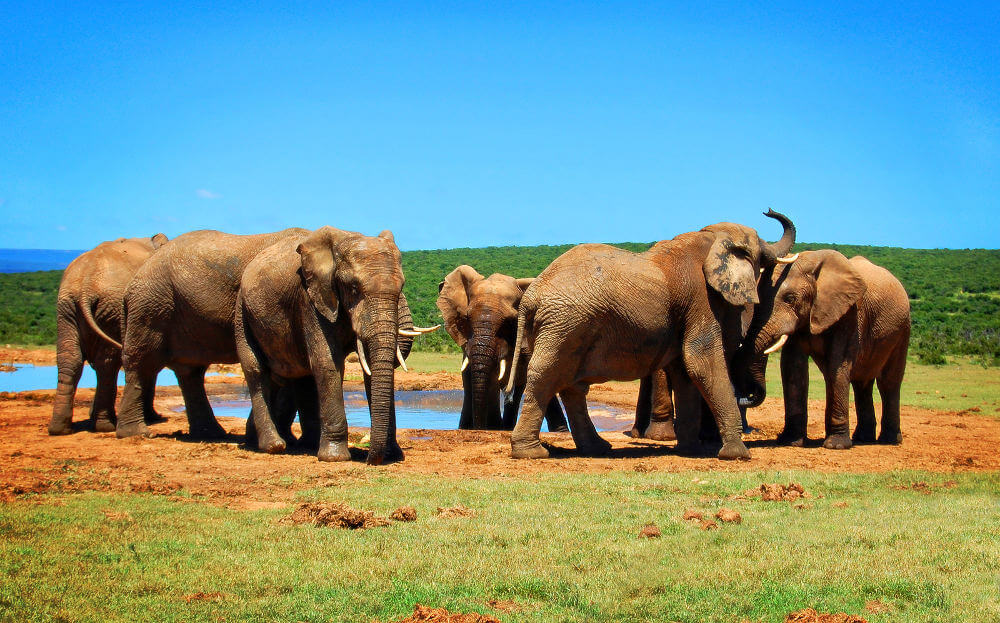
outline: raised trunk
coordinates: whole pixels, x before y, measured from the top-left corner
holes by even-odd
[[[394,372],[396,361],[396,349],[398,309],[396,299],[386,299],[371,302],[369,320],[363,330],[362,340],[371,372],[370,387],[370,406],[371,424],[370,445],[368,459],[369,464],[377,465],[384,462],[388,450],[395,448],[395,439],[389,439],[389,430],[395,431],[393,404],[394,396]]]
[[[796,236],[796,230],[794,225],[791,220],[782,214],[769,209],[764,215],[779,221],[783,227],[783,236],[777,241],[768,245],[765,251],[765,264],[774,264],[777,258],[783,257],[788,254],[794,244]]]

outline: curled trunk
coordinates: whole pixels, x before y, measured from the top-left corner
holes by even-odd
[[[767,265],[772,265],[777,262],[777,258],[782,257],[788,254],[794,244],[796,236],[796,228],[790,219],[784,215],[769,209],[765,215],[778,221],[783,225],[783,235],[778,241],[766,245],[764,263]]]

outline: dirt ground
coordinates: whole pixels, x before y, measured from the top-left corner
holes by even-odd
[[[672,452],[674,443],[632,439],[619,432],[629,429],[639,384],[610,383],[593,387],[589,399],[624,409],[619,431],[601,433],[614,447],[609,457],[593,458],[577,456],[569,433],[543,433],[542,440],[549,445],[552,459],[520,462],[509,458],[509,432],[401,429],[397,435],[407,457],[401,462],[376,468],[364,465],[364,450],[352,450],[355,460],[345,463],[321,463],[309,454],[268,455],[242,447],[245,419],[219,418],[231,437],[221,442],[202,442],[188,438],[186,416],[171,409],[183,404],[177,387],[157,389],[156,408],[168,421],[151,426],[154,437],[118,440],[113,433],[98,434],[82,431],[94,390],[82,389],[78,392],[74,419],[80,423],[80,433],[52,438],[45,431],[52,410],[53,390],[0,394],[0,500],[37,492],[72,490],[172,492],[183,489],[194,498],[236,508],[262,508],[288,505],[298,490],[366,478],[376,473],[420,473],[469,478],[516,478],[542,473],[597,473],[610,471],[673,472],[689,470],[743,471],[805,469],[832,472],[880,472],[904,468],[944,472],[999,470],[1000,462],[995,440],[1000,439],[1000,420],[969,412],[941,412],[904,406],[901,417],[904,442],[899,446],[863,445],[846,452],[822,449],[818,441],[805,448],[778,447],[772,442],[782,427],[783,409],[780,398],[768,398],[763,406],[750,412],[750,423],[760,431],[746,437],[752,461],[729,462],[710,457],[682,457]],[[397,390],[461,389],[460,375],[443,372],[429,374],[397,371]],[[239,398],[243,388],[241,377],[209,377],[208,394],[222,400]],[[810,402],[810,438],[823,438],[822,402]],[[0,361],[30,361],[31,351],[25,356],[0,348]],[[347,374],[360,379],[360,370],[352,363]],[[36,356],[39,363],[50,363],[44,350]],[[360,382],[348,383],[346,389],[362,389]],[[352,430],[352,438],[360,438],[364,430]]]

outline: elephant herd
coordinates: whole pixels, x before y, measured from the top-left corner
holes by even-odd
[[[770,244],[749,227],[725,222],[659,242],[640,254],[601,244],[580,244],[557,258],[536,278],[518,279],[497,273],[485,278],[470,266],[459,266],[440,283],[438,302],[446,330],[463,351],[462,375],[465,394],[459,428],[510,429],[513,458],[541,458],[549,455],[539,438],[543,418],[552,432],[568,429],[582,454],[605,454],[611,446],[596,433],[585,402],[590,384],[641,379],[633,436],[677,440],[680,452],[701,452],[704,441],[721,443],[720,459],[750,458],[744,442],[745,409],[763,402],[767,356],[780,349],[786,425],[778,441],[801,446],[805,440],[809,356],[825,376],[827,393],[825,448],[850,448],[853,442],[900,443],[899,394],[906,361],[910,327],[908,298],[898,279],[860,256],[849,260],[834,250],[791,252],[796,228],[786,216],[768,211],[784,228],[779,240]],[[292,442],[310,447],[325,461],[349,460],[343,390],[345,358],[355,352],[362,367],[371,416],[370,465],[403,458],[395,435],[394,368],[404,363],[415,338],[438,327],[414,327],[404,294],[401,255],[389,230],[372,237],[324,226],[249,236],[197,230],[168,241],[164,236],[106,242],[76,259],[65,271],[58,295],[58,385],[49,434],[70,433],[74,392],[85,360],[94,367],[99,381],[90,415],[93,428],[123,437],[148,434],[147,424],[158,419],[152,404],[156,375],[167,366],[177,375],[193,436],[211,438],[226,435],[215,419],[203,386],[207,366],[216,363],[241,363],[253,406],[247,427],[248,441],[269,453],[282,452]],[[848,387],[855,391],[857,425],[852,437],[848,429]],[[881,428],[877,437],[872,391],[876,382],[883,400]],[[125,368],[126,388],[116,417],[117,372]],[[295,440],[290,427],[297,411],[303,439]]]

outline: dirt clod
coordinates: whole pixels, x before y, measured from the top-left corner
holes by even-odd
[[[415,605],[413,614],[403,619],[397,619],[395,623],[500,623],[499,619],[491,616],[475,613],[452,613],[443,608],[432,608],[418,604]]]
[[[802,497],[808,497],[802,485],[795,483],[790,483],[786,485],[775,483],[773,484],[762,484],[758,491],[749,491],[748,494],[754,495],[759,493],[763,501],[794,501]]]
[[[391,512],[390,518],[395,521],[409,522],[416,521],[417,517],[417,512],[412,506],[402,506]]]
[[[860,616],[843,613],[830,614],[828,613],[820,613],[810,607],[802,610],[790,613],[785,618],[784,623],[868,623],[867,620]]]
[[[683,520],[688,521],[699,521],[703,520],[703,514],[699,511],[692,509],[686,509],[683,515]]]
[[[389,523],[385,518],[377,516],[370,511],[361,511],[353,509],[342,503],[307,503],[300,504],[292,514],[282,520],[283,523],[300,524],[310,523],[319,526],[329,526],[350,529],[364,529],[385,526]]]
[[[520,603],[510,600],[502,600],[492,599],[486,602],[486,605],[495,610],[502,612],[520,612],[523,608]]]
[[[700,525],[700,529],[705,531],[718,529],[718,524],[711,520],[703,520]]]
[[[650,523],[645,525],[642,529],[639,534],[639,538],[661,538],[661,531],[654,523]]]
[[[716,519],[722,522],[729,523],[736,523],[738,524],[742,522],[742,518],[740,514],[732,509],[722,508],[715,515]]]
[[[437,507],[437,516],[444,518],[472,518],[475,514],[473,510],[468,508],[461,504],[455,506],[446,508],[444,507]]]

